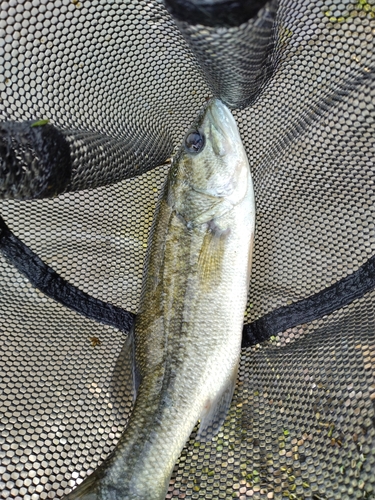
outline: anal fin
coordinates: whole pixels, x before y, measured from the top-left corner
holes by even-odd
[[[201,416],[200,425],[196,439],[202,442],[211,440],[219,431],[224,422],[230,407],[236,383],[238,371],[238,364],[236,364],[229,379],[224,387],[217,395],[214,400],[208,402]]]

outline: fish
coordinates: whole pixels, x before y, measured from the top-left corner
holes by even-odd
[[[135,397],[134,407],[127,426],[111,455],[73,491],[64,500],[164,500],[175,464],[198,421],[200,422],[196,440],[209,441],[220,429],[229,410],[238,374],[243,323],[249,287],[255,228],[255,206],[253,185],[247,156],[233,115],[223,102],[213,97],[204,107],[188,131],[181,147],[174,157],[158,202],[150,233],[139,309],[133,330],[125,341],[133,365],[132,374]]]

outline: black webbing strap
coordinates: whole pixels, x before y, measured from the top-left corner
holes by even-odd
[[[298,325],[308,323],[331,313],[338,309],[348,305],[355,300],[360,298],[375,287],[375,256],[373,256],[356,271],[338,281],[332,285],[311,296],[296,302],[290,305],[281,307],[263,316],[250,324],[244,326],[243,332],[242,347],[247,347],[265,340],[278,333],[294,327]]]
[[[13,234],[0,217],[0,251],[33,285],[51,298],[71,309],[87,317],[115,327],[128,333],[133,324],[135,316],[131,313],[121,308],[94,298],[70,284],[47,265],[28,247]],[[244,326],[242,344],[243,348],[262,342],[276,334],[298,325],[308,323],[347,305],[359,298],[375,287],[375,256],[373,256],[356,271],[327,288],[311,296],[296,302],[290,305],[281,307],[267,314],[250,324]]]
[[[53,299],[67,307],[89,318],[117,328],[128,333],[135,319],[133,314],[118,307],[95,298],[80,290],[76,287],[70,284],[47,265],[27,246],[14,235],[6,225],[4,221],[0,217],[0,251],[12,265],[14,265],[23,275],[27,277],[31,284]]]

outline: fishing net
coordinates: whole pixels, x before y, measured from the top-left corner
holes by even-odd
[[[140,0],[9,0],[0,2],[0,207],[1,339],[0,362],[0,498],[22,500],[59,498],[71,491],[110,454],[125,427],[133,404],[124,369],[118,360],[138,306],[148,234],[156,202],[172,156],[207,97],[217,95],[232,108],[248,155],[256,189],[256,242],[239,377],[230,411],[221,432],[209,443],[199,443],[192,434],[173,472],[167,499],[375,499],[375,291],[374,69],[375,0],[326,0],[215,2]]]

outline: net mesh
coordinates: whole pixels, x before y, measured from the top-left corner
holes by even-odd
[[[269,30],[270,15],[275,21],[268,43],[260,36],[259,48],[264,57],[249,56],[246,43],[255,31],[241,27],[208,27],[175,21],[160,1],[71,0],[0,1],[0,117],[4,122],[47,119],[63,133],[71,148],[73,170],[65,194],[46,200],[1,200],[0,213],[13,233],[68,282],[96,298],[136,313],[140,294],[143,262],[156,201],[168,168],[168,162],[208,95],[228,92],[253,173],[257,206],[257,230],[253,271],[245,322],[250,322],[277,308],[312,295],[355,271],[374,254],[374,68],[375,2],[284,0],[267,7],[267,20],[256,28]],[[374,291],[319,320],[281,332],[266,343],[243,350],[236,392],[222,432],[209,443],[197,443],[192,435],[175,467],[167,498],[357,499],[375,498],[375,380]],[[72,312],[37,289],[1,256],[0,331],[0,498],[22,500],[59,498],[76,486],[108,456],[123,431],[131,410],[132,399],[119,358],[127,334]],[[242,86],[233,77],[237,64]]]

